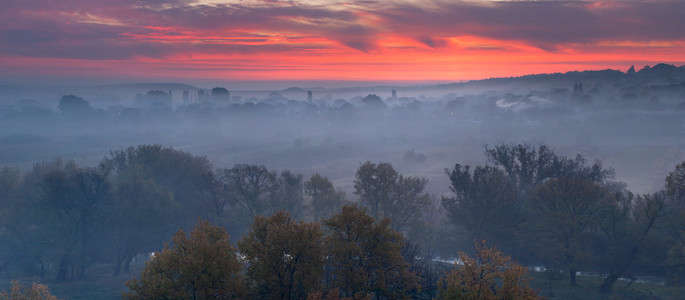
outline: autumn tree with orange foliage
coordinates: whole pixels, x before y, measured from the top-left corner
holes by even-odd
[[[0,291],[0,300],[57,300],[58,298],[52,295],[49,291],[48,286],[34,282],[30,288],[24,288],[18,280],[13,280],[9,292],[5,291]]]
[[[305,299],[308,293],[313,292],[319,287],[323,273],[325,255],[322,243],[323,238],[321,229],[318,223],[306,223],[293,221],[288,213],[281,211],[269,217],[259,216],[255,217],[250,232],[238,242],[240,252],[247,264],[247,277],[251,292],[250,299]]]
[[[173,247],[165,246],[163,251],[155,254],[147,264],[139,280],[135,278],[125,284],[133,291],[123,295],[127,299],[242,299],[244,290],[240,273],[242,266],[237,257],[235,248],[230,245],[229,236],[222,227],[212,226],[208,221],[199,221],[188,237],[181,229],[172,237]]]
[[[464,252],[458,254],[462,265],[456,264],[456,268],[444,278],[438,299],[453,299],[539,299],[536,292],[527,284],[529,280],[526,276],[527,269],[495,249],[486,247],[485,241],[475,242],[476,252],[474,257],[469,257]]]
[[[341,212],[324,221],[326,230],[325,237],[325,246],[328,254],[327,259],[327,284],[329,289],[338,289],[340,297],[359,299],[370,295],[376,299],[401,299],[410,298],[410,292],[419,288],[416,275],[409,270],[409,265],[401,255],[401,249],[405,243],[402,234],[390,228],[390,222],[387,218],[377,221],[366,213],[366,209],[360,208],[355,205],[347,205],[342,207]]]

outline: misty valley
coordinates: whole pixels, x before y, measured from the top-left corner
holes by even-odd
[[[177,83],[90,85],[0,85],[0,246],[0,291],[10,289],[10,279],[40,283],[34,290],[69,299],[181,299],[186,298],[283,299],[450,299],[474,287],[465,286],[469,267],[492,272],[493,281],[482,280],[492,294],[479,294],[473,299],[538,299],[682,299],[682,285],[685,281],[685,67],[661,64],[640,68],[531,75],[442,84],[323,87],[308,86],[283,88],[200,87]]]

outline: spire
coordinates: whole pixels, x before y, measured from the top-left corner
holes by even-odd
[[[631,66],[627,72],[626,74],[631,75],[636,73],[634,65],[631,65]]]

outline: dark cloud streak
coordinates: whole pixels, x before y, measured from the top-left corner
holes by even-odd
[[[552,50],[559,44],[581,43],[592,43],[605,40],[651,41],[658,40],[685,40],[685,19],[681,16],[685,8],[685,1],[669,1],[649,1],[637,2],[603,1],[607,7],[592,7],[597,1],[532,1],[498,2],[486,5],[479,5],[468,2],[459,2],[439,3],[437,8],[428,8],[412,5],[398,5],[378,12],[394,32],[412,35],[419,40],[429,32],[434,36],[455,36],[464,35],[479,36],[493,39],[522,41],[543,49]]]
[[[534,1],[492,2],[485,4],[461,1],[434,2],[419,4],[400,4],[366,1],[355,2],[354,8],[345,10],[322,5],[269,3],[258,6],[238,4],[206,5],[189,5],[190,1],[178,0],[135,1],[131,0],[98,1],[84,0],[46,1],[29,0],[25,1],[10,1],[0,13],[0,53],[38,57],[82,58],[87,59],[130,59],[136,57],[157,57],[189,52],[214,53],[287,52],[304,48],[315,49],[322,45],[278,44],[252,45],[226,44],[209,39],[201,43],[163,42],[159,38],[141,39],[135,36],[183,36],[179,31],[160,32],[156,27],[176,28],[182,31],[219,37],[234,38],[236,43],[242,38],[235,33],[243,31],[247,36],[263,33],[320,37],[363,52],[378,51],[378,42],[386,34],[409,37],[431,48],[440,48],[447,45],[445,38],[457,36],[473,36],[506,41],[518,41],[553,52],[559,45],[590,44],[605,41],[627,41],[640,42],[685,40],[685,19],[681,16],[685,9],[685,1],[670,0],[660,1]]]

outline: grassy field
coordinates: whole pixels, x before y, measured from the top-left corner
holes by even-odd
[[[122,299],[122,293],[128,291],[125,282],[142,271],[144,264],[140,263],[131,265],[131,274],[126,274],[113,276],[114,270],[112,265],[94,265],[89,267],[86,274],[86,278],[80,280],[76,280],[63,282],[56,282],[51,280],[55,275],[49,274],[46,279],[42,281],[37,277],[32,277],[10,278],[5,274],[0,277],[0,290],[8,290],[12,280],[19,279],[22,285],[26,287],[31,286],[32,282],[38,282],[47,285],[51,293],[61,299]]]
[[[603,293],[598,289],[603,280],[601,277],[589,276],[578,276],[577,279],[578,286],[572,286],[567,278],[552,281],[552,291],[555,297],[550,297],[549,288],[549,283],[545,273],[534,272],[530,272],[532,279],[531,286],[538,290],[538,294],[548,299],[598,299],[624,299],[628,300],[633,299],[671,300],[680,299],[685,299],[685,290],[681,287],[666,286],[657,284],[647,283],[639,283],[635,282],[630,284],[626,281],[619,281],[614,284],[614,293]]]

